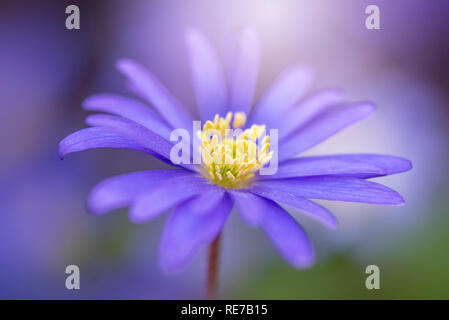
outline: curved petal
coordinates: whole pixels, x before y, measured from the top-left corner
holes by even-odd
[[[264,197],[271,200],[276,201],[281,203],[292,207],[299,210],[306,215],[312,218],[321,223],[326,227],[330,229],[336,229],[338,225],[338,222],[336,218],[330,211],[314,202],[302,197],[295,195],[291,193],[285,192],[272,188],[265,188],[262,186],[251,191],[256,194]]]
[[[388,155],[370,154],[345,154],[341,155],[328,156],[338,160],[343,159],[346,161],[352,161],[369,164],[380,168],[386,173],[383,175],[390,175],[407,171],[412,169],[412,163],[408,160],[404,158],[395,156]],[[378,177],[373,173],[358,173],[357,177],[366,179],[367,178]]]
[[[177,170],[154,170],[138,172],[134,172],[112,177],[102,181],[93,188],[88,197],[88,208],[91,213],[99,215],[109,211],[125,207],[131,204],[138,196],[147,191],[158,187],[158,185],[168,179],[175,177],[189,175],[194,175],[190,172],[185,170]]]
[[[260,225],[284,259],[296,268],[307,268],[313,264],[315,257],[312,245],[306,233],[303,229],[289,214],[273,201],[258,196],[251,200],[253,208],[257,210],[261,210],[261,214]]]
[[[226,193],[223,188],[216,188],[208,188],[203,192],[194,197],[195,201],[190,201],[184,204],[185,210],[194,212],[198,215],[206,214],[215,208],[222,200]]]
[[[90,111],[106,112],[118,115],[134,121],[149,129],[160,136],[166,139],[169,139],[171,129],[159,116],[146,105],[133,99],[113,94],[97,94],[91,96],[84,100],[83,104],[83,108]]]
[[[351,177],[331,176],[315,176],[311,177],[307,177],[275,180],[259,181],[248,190],[259,195],[270,197],[271,193],[280,193],[282,192],[289,193],[294,196],[309,198],[339,201],[356,202],[389,205],[399,205],[404,203],[403,198],[395,191],[383,185],[370,181]]]
[[[230,190],[229,192],[237,206],[239,210],[239,213],[248,225],[255,227],[259,226],[260,223],[263,216],[263,211],[265,208],[264,204],[257,195],[253,194],[249,192],[233,190]]]
[[[343,92],[338,89],[326,89],[328,90],[323,90],[309,96],[302,101],[296,104],[286,111],[286,113],[276,122],[271,124],[273,129],[279,129],[279,139],[283,139],[287,137],[317,115],[332,106],[335,106],[343,101]]]
[[[260,58],[260,46],[258,34],[253,28],[246,28],[241,31],[237,31],[235,49],[232,53],[232,66],[230,66],[229,83],[229,100],[230,98],[229,105],[231,111],[242,111],[248,114],[251,108],[253,102],[259,70]]]
[[[128,78],[134,91],[140,96],[154,106],[167,122],[174,128],[181,128],[188,129],[192,127],[192,118],[176,97],[171,94],[166,87],[159,82],[151,73],[138,63],[129,59],[121,59],[117,61],[117,69]]]
[[[223,67],[221,66],[219,58],[216,52],[205,36],[193,28],[186,32],[186,44],[189,57],[191,70],[194,86],[197,103],[202,121],[212,120],[217,113],[224,116],[227,110],[227,90],[225,80]]]
[[[352,124],[361,120],[372,114],[375,110],[375,106],[369,102],[359,102],[344,107],[334,108],[319,115],[305,125],[293,135],[279,146],[279,162],[284,161],[310,148]]]
[[[260,179],[266,180],[299,177],[314,176],[327,175],[350,176],[362,178],[368,177],[383,176],[387,174],[385,163],[377,162],[374,160],[370,161],[366,160],[362,157],[356,157],[341,155],[333,155],[329,156],[299,157],[300,158],[291,159],[279,165],[277,172],[273,175],[261,175]]]
[[[233,205],[232,201],[228,195],[224,195],[219,202],[205,211],[204,208],[204,200],[197,197],[179,205],[170,216],[165,226],[161,240],[159,251],[159,257],[162,268],[167,271],[175,271],[183,268],[190,262],[201,246],[205,245],[213,241],[221,231],[228,217]]]
[[[314,77],[314,73],[310,68],[303,66],[294,66],[289,68],[288,68],[277,77],[272,85],[267,89],[254,110],[250,118],[252,123],[259,124],[266,124],[268,127],[273,128],[272,123],[277,118],[281,118],[286,110],[299,100],[306,92],[312,83]]]
[[[170,160],[170,152],[173,146],[166,140],[139,124],[131,120],[117,116],[101,114],[95,114],[87,117],[86,119],[86,123],[91,126],[104,128],[110,131],[120,135],[158,154],[168,160]],[[189,164],[181,164],[178,165],[185,168],[194,169],[193,165]]]
[[[106,130],[102,128],[86,128],[75,132],[64,138],[59,144],[59,155],[61,159],[65,157],[68,154],[75,152],[83,151],[96,148],[117,148],[132,149],[151,154],[155,154],[152,151],[134,142],[119,135]]]
[[[138,197],[130,209],[130,218],[133,222],[140,223],[144,222],[157,216],[176,205],[195,196],[217,187],[207,182],[206,179],[198,175],[187,175],[189,176],[176,177],[169,179],[158,185],[158,187],[147,192]]]

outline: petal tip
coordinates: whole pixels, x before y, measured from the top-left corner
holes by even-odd
[[[370,101],[367,101],[363,102],[368,115],[372,114],[372,113],[376,112],[377,108],[377,106],[374,102]]]
[[[159,257],[159,266],[160,268],[165,274],[170,275],[174,275],[182,273],[185,269],[185,266],[183,265],[179,265],[171,263],[163,258],[161,257],[164,255],[160,254]]]
[[[397,192],[393,190],[391,190],[395,193],[392,196],[391,201],[388,202],[387,205],[399,206],[403,206],[405,203],[405,199]]]
[[[413,163],[409,160],[404,158],[404,162],[405,164],[403,173],[404,172],[409,171],[409,170],[413,169]]]
[[[100,215],[103,213],[99,209],[92,205],[91,201],[88,199],[85,203],[85,209],[88,214],[94,216]]]
[[[119,70],[121,73],[126,74],[131,69],[135,67],[136,63],[134,60],[127,58],[121,58],[117,59],[115,66],[117,70]]]
[[[68,138],[63,138],[65,139],[61,140],[58,146],[58,158],[59,156],[60,160],[63,160],[68,153],[71,153],[67,150],[66,145],[66,139]]]
[[[143,218],[138,214],[134,212],[136,211],[131,208],[129,211],[128,216],[129,220],[133,223],[138,224],[144,224],[148,219]]]
[[[396,204],[394,205],[400,206],[404,206],[405,204],[405,199],[401,196],[399,196],[399,198]]]
[[[99,105],[102,99],[104,100],[105,96],[106,95],[100,94],[95,94],[90,96],[89,96],[83,100],[81,105],[84,110],[88,110],[90,111],[95,109],[95,107]]]
[[[330,222],[329,221],[326,225],[326,227],[330,230],[337,230],[339,226],[339,224],[337,220],[334,221]]]
[[[102,195],[98,188],[101,184],[100,182],[100,184],[93,188],[90,192],[85,202],[85,206],[86,212],[90,215],[95,216],[102,215],[112,210],[114,209],[107,208],[103,205],[104,206],[100,205],[105,202],[103,201],[102,200]]]
[[[150,212],[147,211],[149,210],[142,210],[143,206],[139,204],[138,200],[132,204],[129,210],[128,215],[129,220],[133,223],[138,224],[143,224],[147,222],[153,218],[155,216]]]
[[[297,260],[292,263],[292,264],[296,269],[300,269],[302,270],[311,268],[315,263],[316,260],[315,255],[313,251],[311,251],[309,255],[299,257]]]

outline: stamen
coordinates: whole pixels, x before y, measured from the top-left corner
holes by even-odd
[[[232,112],[228,112],[224,119],[217,114],[212,121],[207,121],[203,126],[203,130],[196,133],[201,141],[201,152],[204,162],[204,168],[203,172],[208,179],[217,184],[227,188],[242,188],[250,184],[255,175],[258,170],[271,160],[273,153],[269,151],[269,136],[265,135],[265,125],[253,125],[249,128],[242,131],[241,128],[246,124],[246,114],[242,112],[236,112],[233,118]],[[239,129],[240,131],[231,132],[231,119],[232,121],[232,129]]]
[[[243,112],[237,112],[234,117],[233,126],[235,128],[239,128],[243,127],[246,122],[246,114]]]

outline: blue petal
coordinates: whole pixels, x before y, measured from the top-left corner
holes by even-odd
[[[343,159],[348,161],[361,162],[375,166],[380,168],[386,173],[383,175],[390,175],[408,171],[408,170],[412,169],[412,163],[408,160],[404,158],[395,156],[388,155],[370,154],[345,154],[343,155],[337,155],[331,156],[335,159]],[[374,173],[359,173],[356,177],[363,178],[370,178],[379,176]]]
[[[173,128],[179,128],[190,129],[192,126],[192,118],[176,97],[171,94],[166,87],[159,82],[149,71],[135,61],[128,59],[120,59],[117,63],[118,70],[124,74],[129,80],[131,84],[131,88],[139,95],[153,106]]]
[[[172,144],[143,126],[131,120],[116,116],[101,114],[95,114],[87,117],[85,122],[89,125],[103,128],[131,140],[145,148],[149,149],[152,151],[169,160],[170,158],[170,152],[172,148]],[[190,164],[181,164],[179,165],[185,168],[194,169],[194,166]]]
[[[162,120],[160,116],[153,111],[146,105],[133,99],[113,94],[97,94],[89,97],[83,102],[83,108],[90,111],[106,112],[118,115],[134,121],[144,126],[165,139],[169,139],[171,128]]]
[[[210,243],[220,234],[232,208],[233,203],[228,195],[223,195],[220,199],[214,206],[204,209],[205,202],[201,195],[179,205],[170,216],[165,226],[160,244],[159,255],[160,263],[163,269],[167,271],[174,271],[182,269],[186,267],[201,247]]]
[[[314,76],[313,72],[310,68],[303,66],[293,66],[288,68],[277,77],[274,82],[265,92],[251,115],[250,120],[251,123],[260,124],[265,124],[270,128],[274,128],[272,122],[283,117],[285,111],[298,101],[306,92],[312,83]]]
[[[131,140],[102,128],[86,128],[75,132],[64,138],[59,144],[59,155],[62,159],[68,154],[96,148],[116,148],[133,149],[154,155],[155,153]]]
[[[342,102],[343,100],[343,91],[336,89],[326,89],[315,93],[307,97],[303,100],[294,105],[285,112],[281,118],[275,118],[278,120],[271,122],[271,128],[279,130],[279,139],[281,140],[287,137],[316,116],[325,110]]]
[[[372,103],[366,102],[358,102],[350,105],[329,110],[319,115],[302,127],[285,141],[280,144],[278,158],[280,163],[316,145],[322,141],[354,123],[363,119],[370,115],[375,111],[375,107]]]
[[[229,192],[234,200],[236,204],[239,209],[239,213],[245,221],[248,224],[253,227],[258,227],[263,217],[263,211],[265,208],[264,203],[260,201],[258,196],[248,192],[234,190],[230,190]]]
[[[184,170],[149,170],[151,171],[134,172],[112,177],[102,181],[92,189],[88,198],[88,207],[90,212],[94,214],[103,214],[109,211],[125,207],[131,205],[138,196],[155,188],[161,183],[171,178],[193,174],[191,172]]]
[[[294,196],[316,199],[365,203],[389,205],[399,205],[404,203],[404,199],[395,191],[383,185],[370,181],[351,177],[331,176],[315,176],[308,177],[273,180],[259,181],[249,188],[250,191],[260,195],[269,197],[274,192],[280,193],[282,192],[289,193]]]
[[[282,191],[272,188],[265,188],[262,186],[251,191],[254,193],[264,197],[292,207],[299,210],[304,214],[321,223],[326,227],[330,229],[336,229],[338,225],[338,222],[336,218],[330,211],[314,202],[302,197],[286,192]]]
[[[253,102],[259,70],[260,58],[260,45],[257,33],[253,28],[246,28],[241,31],[237,31],[235,35],[235,45],[231,53],[232,57],[229,62],[229,88],[230,98],[229,106],[231,111],[242,111],[248,114],[251,108]]]
[[[130,218],[133,222],[140,223],[145,222],[161,214],[165,211],[182,202],[213,188],[219,188],[216,186],[211,184],[204,178],[195,174],[185,176],[175,177],[160,184],[157,187],[138,197],[132,206],[130,212]]]
[[[251,225],[259,225],[266,233],[274,245],[286,261],[297,268],[306,268],[313,264],[314,260],[314,250],[307,235],[300,225],[284,210],[274,202],[255,195],[249,197],[243,198],[241,192],[235,199],[240,212],[247,217],[257,218],[252,221],[257,223]],[[237,192],[232,194],[235,196]]]
[[[300,177],[326,175],[350,176],[362,178],[388,175],[393,169],[403,168],[403,159],[389,156],[379,156],[378,162],[376,158],[352,155],[330,155],[326,156],[301,157],[289,160],[280,164],[277,171],[274,175],[261,175],[258,179],[267,180]],[[388,160],[392,160],[390,164]]]
[[[215,114],[219,114],[224,116],[227,110],[227,91],[223,68],[216,52],[212,46],[204,36],[198,31],[194,29],[189,29],[186,34],[186,42],[192,76],[198,108],[201,116],[201,121],[212,120]]]

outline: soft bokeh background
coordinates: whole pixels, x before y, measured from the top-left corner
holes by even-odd
[[[396,299],[407,298],[449,298],[449,201],[448,197],[449,55],[449,2],[445,0],[339,0],[285,0],[143,1],[0,1],[0,298],[59,298],[63,299],[104,298],[136,299],[203,298],[206,252],[201,253],[184,274],[166,275],[159,270],[156,258],[158,242],[165,216],[145,225],[134,225],[128,221],[125,209],[100,217],[87,215],[84,205],[90,188],[104,178],[126,172],[162,167],[161,163],[137,152],[121,150],[97,150],[71,155],[62,161],[58,159],[57,144],[64,136],[83,127],[86,114],[79,106],[87,95],[98,92],[126,93],[123,77],[113,68],[118,57],[134,58],[146,65],[189,107],[195,107],[183,39],[184,30],[191,25],[204,32],[220,49],[230,29],[252,24],[260,33],[262,41],[262,67],[257,90],[259,94],[282,69],[292,63],[301,62],[316,68],[316,87],[338,86],[345,89],[350,99],[371,99],[379,105],[377,115],[358,124],[311,150],[311,154],[359,152],[377,152],[403,156],[413,161],[414,171],[378,180],[400,191],[407,201],[405,207],[389,207],[334,203],[326,203],[340,219],[340,229],[331,232],[304,217],[300,222],[306,226],[318,253],[317,265],[306,271],[293,270],[279,257],[261,231],[248,228],[234,213],[224,232],[220,279],[221,298],[317,299],[328,298]],[[65,267],[74,263],[81,268],[81,290],[71,292],[65,288]],[[372,263],[381,268],[381,290],[370,291],[365,288],[365,267]],[[78,4],[81,11],[81,30],[65,30],[65,6]],[[377,3],[381,12],[381,31],[365,29],[365,7]]]

